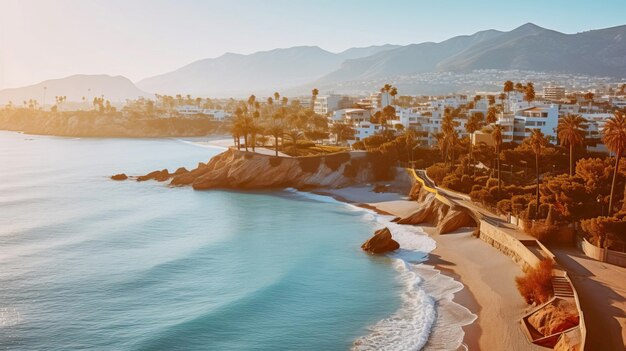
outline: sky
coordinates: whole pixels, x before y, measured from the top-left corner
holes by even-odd
[[[501,0],[493,1],[439,0],[435,1],[411,0],[379,1],[353,0],[229,0],[225,1],[203,0],[0,0],[0,89],[38,83],[43,80],[78,74],[99,74],[122,75],[134,81],[173,70],[199,59],[219,56],[226,52],[246,53],[302,45],[314,45],[336,53],[349,48],[390,43],[403,45],[428,41],[439,42],[454,36],[468,34],[487,29],[510,30],[528,22],[566,33],[572,33],[626,24],[626,0]]]

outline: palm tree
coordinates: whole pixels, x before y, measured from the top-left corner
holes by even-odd
[[[588,92],[584,94],[584,99],[588,101],[588,113],[591,113],[591,107],[594,97],[594,93],[592,92]]]
[[[313,111],[315,103],[318,95],[319,94],[319,90],[317,88],[315,88],[313,89],[312,90],[311,108]]]
[[[339,143],[347,138],[350,138],[354,136],[355,132],[353,128],[349,125],[344,123],[334,123],[331,128],[331,132],[336,135],[336,145],[339,145]]]
[[[496,153],[498,181],[498,194],[500,194],[501,188],[501,184],[500,161],[500,150],[503,140],[502,133],[503,129],[501,125],[497,124],[493,126],[491,133],[495,148]]]
[[[491,106],[493,107],[489,107],[487,111],[486,122],[489,124],[495,123],[497,120],[497,115],[495,107]]]
[[[473,141],[474,133],[482,127],[483,123],[483,119],[481,115],[476,113],[470,117],[465,125],[466,132],[470,135],[470,149],[468,167],[473,169],[472,164]],[[469,168],[468,171],[469,174]]]
[[[440,151],[441,157],[444,162],[444,168],[447,164],[447,160],[445,157],[445,153],[446,143],[444,134],[441,132],[437,132],[439,133],[435,133],[431,134],[431,137],[433,137],[436,139],[437,145]]]
[[[514,90],[514,84],[512,81],[508,80],[504,83],[503,92],[506,93],[508,103],[509,101],[510,103],[510,92]]]
[[[583,144],[585,139],[586,120],[582,116],[575,114],[571,115],[569,114],[558,120],[557,133],[561,146],[569,145],[570,160],[569,165],[571,177],[573,174],[573,150],[574,146]]]
[[[283,137],[285,133],[285,129],[283,123],[279,121],[275,120],[269,125],[265,132],[274,137],[275,155],[276,156],[278,156],[279,140],[279,138]]]
[[[620,112],[616,111],[613,117],[607,120],[603,130],[603,141],[609,150],[615,153],[616,157],[611,189],[608,212],[607,216],[611,216],[616,181],[620,160],[622,155],[626,149],[626,115]]]
[[[390,91],[390,95],[392,96],[392,104],[395,105],[395,97],[398,93],[398,91],[396,87],[392,87]]]
[[[540,195],[539,190],[539,159],[542,152],[545,147],[548,143],[546,138],[542,132],[538,129],[533,129],[531,134],[529,138],[529,143],[534,154],[535,152],[536,166],[536,198],[535,219],[537,219],[538,215]]]
[[[505,99],[507,99],[507,94],[503,92],[499,94],[499,99],[502,106],[502,112],[506,112],[504,102]]]
[[[535,93],[534,86],[532,82],[528,82],[525,87],[524,90],[524,101],[525,99],[528,103],[528,105],[529,107],[531,103],[535,98]]]

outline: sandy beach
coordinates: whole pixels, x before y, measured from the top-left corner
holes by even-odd
[[[471,235],[473,228],[462,229],[451,234],[439,235],[432,226],[421,226],[437,243],[436,249],[429,253],[429,258],[426,264],[433,266],[444,274],[462,283],[465,287],[455,294],[453,301],[465,307],[477,316],[476,321],[463,327],[465,334],[463,342],[469,350],[541,350],[544,349],[528,342],[519,325],[519,319],[529,308],[516,289],[514,278],[522,273],[521,268],[510,259],[491,246]],[[400,217],[406,216],[416,209],[418,204],[399,194],[393,193],[373,193],[370,187],[351,187],[324,191],[325,194],[334,196],[338,199],[378,210],[384,213]]]

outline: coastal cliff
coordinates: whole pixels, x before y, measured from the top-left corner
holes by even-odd
[[[215,156],[207,163],[199,163],[195,169],[189,170],[180,167],[175,173],[169,173],[167,169],[154,171],[142,176],[131,177],[139,181],[151,180],[164,181],[171,180],[170,185],[177,186],[190,185],[196,190],[215,189],[240,189],[245,190],[283,188],[295,188],[303,190],[319,188],[339,188],[383,180],[394,179],[395,169],[385,162],[381,162],[380,155],[362,151],[337,153],[316,156],[296,157],[278,157],[257,153],[238,150],[232,148]]]
[[[321,188],[319,187],[334,188],[342,187],[374,180],[371,159],[366,152],[339,153],[321,156],[300,157],[296,158],[271,156],[255,153],[230,149],[220,154],[215,156],[206,164],[201,164],[195,169],[187,173],[173,177],[171,185],[191,185],[197,190],[222,188],[233,189],[254,189],[283,188],[290,187],[300,189]]]
[[[184,118],[180,117],[162,118],[139,116],[126,116],[118,112],[104,113],[93,111],[70,111],[58,113],[17,109],[17,110],[0,110],[0,130],[20,131],[28,134],[85,137],[180,137],[203,136],[211,134],[226,133],[226,127],[223,123],[204,119]]]
[[[463,227],[477,227],[477,222],[468,210],[460,206],[451,206],[441,201],[432,193],[424,189],[420,183],[415,183],[412,188],[409,197],[414,201],[419,202],[419,208],[411,214],[397,221],[398,224],[410,224],[417,225],[423,223],[428,223],[437,227],[437,231],[441,234],[449,233]]]

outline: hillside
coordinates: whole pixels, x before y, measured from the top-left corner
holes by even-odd
[[[346,61],[339,69],[326,75],[311,84],[323,86],[350,80],[364,80],[431,72],[467,72],[480,69],[524,70],[542,72],[568,73],[599,76],[626,77],[626,26],[615,27],[573,34],[565,34],[528,23],[508,32],[501,32],[493,30],[479,32],[470,36],[460,36],[438,43],[412,44],[363,58]]]
[[[340,64],[346,60],[367,56],[398,47],[391,45],[362,48],[353,48],[337,54],[327,51],[315,46],[303,46],[259,52],[247,55],[228,53],[216,58],[202,59],[174,71],[139,81],[137,85],[144,90],[161,94],[188,94],[206,96],[240,96],[252,93],[272,94],[276,90],[305,84],[339,68]]]
[[[122,102],[128,99],[134,99],[141,96],[148,97],[153,96],[139,89],[128,79],[122,76],[96,75],[75,75],[63,78],[47,80],[37,84],[19,88],[15,88],[0,90],[0,104],[5,104],[10,101],[18,105],[30,99],[36,99],[40,105],[43,103],[45,86],[46,104],[51,106],[55,101],[55,96],[66,96],[68,102],[81,102],[83,97],[87,100],[104,95],[104,97],[112,102]]]

